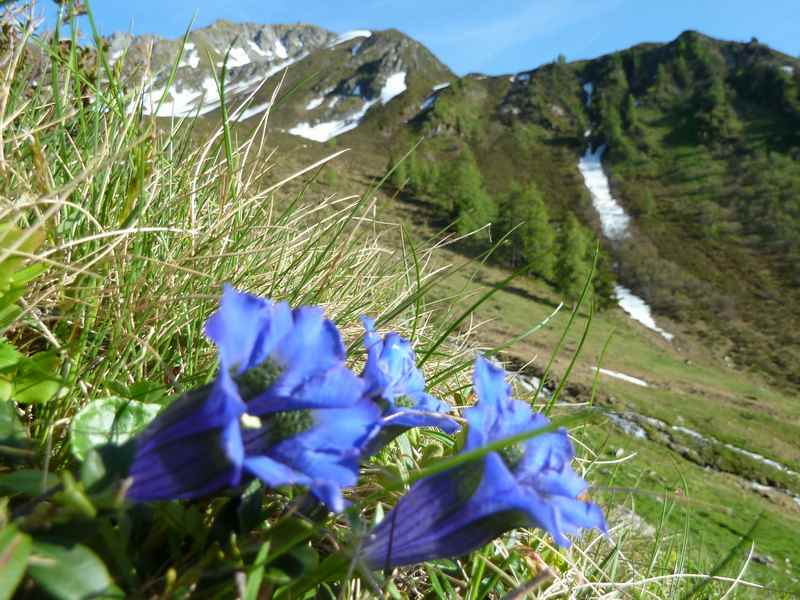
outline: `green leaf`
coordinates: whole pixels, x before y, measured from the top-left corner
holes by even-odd
[[[257,600],[263,579],[264,575],[264,566],[269,552],[270,546],[269,542],[261,545],[255,561],[248,571],[244,596],[244,600]]]
[[[79,600],[118,597],[122,597],[121,592],[115,587],[104,563],[88,548],[78,544],[70,546],[39,542],[34,542],[28,572],[35,582],[54,597],[63,600]]]
[[[57,475],[48,472],[46,480],[42,471],[30,469],[22,469],[0,475],[0,493],[11,495],[18,494],[22,494],[28,496],[36,496],[46,491],[59,483]]]
[[[35,263],[16,272],[11,279],[12,284],[15,286],[23,286],[36,278],[48,269],[48,265],[41,263]]]
[[[90,489],[107,475],[107,471],[101,455],[96,449],[89,449],[86,454],[81,466],[80,475],[80,479],[86,489]]]
[[[14,384],[13,399],[18,402],[26,404],[47,402],[54,397],[61,387],[61,380],[58,375],[59,357],[55,352],[48,351],[35,354],[29,358],[25,358],[20,361],[17,373],[13,380]]]
[[[6,600],[12,597],[18,585],[24,574],[31,549],[31,540],[29,536],[18,531],[15,526],[10,525],[0,530],[0,600]]]
[[[93,401],[78,412],[71,424],[71,448],[74,455],[83,461],[90,449],[109,443],[122,444],[142,430],[156,415],[161,409],[160,405],[137,402],[114,396]]]
[[[7,327],[13,323],[22,312],[21,308],[14,304],[10,305],[0,309],[0,332],[4,331]]]
[[[10,343],[3,339],[0,339],[0,370],[16,365],[22,356],[12,343]]]
[[[7,401],[0,401],[0,443],[5,444],[10,444],[16,442],[27,440],[27,433],[18,416],[13,402]]]
[[[6,403],[10,403],[10,399],[12,395],[13,391],[13,384],[6,378],[0,375],[0,402]]]
[[[305,541],[313,534],[314,528],[312,524],[305,520],[294,518],[285,518],[275,525],[269,532],[270,551],[267,560],[267,564],[287,553],[298,544]]]

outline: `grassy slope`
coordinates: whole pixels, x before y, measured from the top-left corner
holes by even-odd
[[[410,147],[422,136],[429,136],[420,152],[426,160],[447,161],[460,146],[468,143],[477,157],[489,189],[498,197],[514,182],[535,182],[557,222],[569,209],[600,228],[575,164],[588,143],[583,132],[593,127],[592,143],[611,142],[605,165],[615,194],[636,220],[631,240],[609,250],[618,258],[620,278],[662,312],[692,328],[720,358],[728,354],[740,368],[766,371],[776,384],[794,388],[798,374],[798,289],[793,269],[796,193],[800,172],[791,157],[797,152],[797,142],[785,132],[794,130],[791,78],[779,68],[797,61],[761,47],[718,42],[689,33],[668,46],[645,45],[592,61],[547,65],[531,73],[529,81],[467,76],[440,93],[432,111],[418,115],[413,99],[392,104],[336,143],[386,159],[387,121],[392,129],[392,147],[396,150]],[[763,71],[784,73],[770,85],[785,96],[769,105],[744,88],[742,81]],[[726,96],[715,110],[724,115],[713,127],[702,120],[717,113],[698,109],[712,80],[721,84]],[[586,81],[595,82],[594,103],[587,108],[581,84]],[[666,85],[656,82],[658,65],[665,66]],[[775,182],[763,174],[773,171]],[[716,69],[711,79],[704,73]],[[737,130],[727,135],[727,125]]]
[[[758,342],[769,341],[770,334],[760,336],[751,318],[725,323],[701,306],[666,327],[680,334],[674,346],[636,325],[617,309],[597,317],[572,380],[590,386],[594,362],[612,329],[615,333],[604,366],[648,380],[654,387],[645,389],[602,377],[598,397],[618,410],[629,409],[701,432],[799,468],[800,456],[796,446],[798,413],[789,393],[771,387],[763,376],[734,368],[722,358],[734,350],[753,349],[750,364],[772,359]],[[513,134],[494,117],[499,100],[510,96],[513,87],[507,78],[467,79],[450,94],[437,117],[450,128],[421,147],[422,155],[434,161],[465,140],[476,148],[490,187],[501,191],[512,178],[535,180],[556,210],[575,210],[591,220],[591,207],[574,164],[584,144],[580,135],[591,116],[584,110],[580,86],[584,63],[559,74],[554,66],[534,76],[533,93],[526,99],[529,121],[515,120]],[[641,163],[611,157],[612,184],[629,209],[637,209],[632,191],[636,186],[656,189],[656,213],[637,219],[637,240],[689,273],[703,273],[722,294],[732,294],[738,301],[757,288],[760,294],[783,287],[764,255],[735,239],[710,239],[686,223],[688,217],[670,199],[717,193],[727,171],[718,152],[675,137],[675,124],[645,106],[638,114],[651,146],[669,149],[651,160],[648,169],[635,170]],[[732,475],[710,472],[657,444],[634,441],[607,425],[590,434],[596,442],[607,435],[610,446],[636,449],[638,457],[624,468],[599,470],[617,485],[631,485],[658,492],[681,489],[685,478],[691,498],[711,506],[690,505],[692,531],[706,541],[709,557],[721,557],[761,509],[767,512],[757,534],[758,551],[798,565],[800,557],[784,534],[797,526],[797,506],[783,497],[763,498]],[[353,150],[337,161],[336,178],[328,178],[322,189],[359,193],[381,173],[387,159],[387,134],[398,151],[408,147],[427,128],[424,124],[390,135],[397,122],[413,118],[422,88],[414,89],[371,115],[357,130],[323,146],[276,133],[272,136],[286,165],[296,165],[347,146]],[[546,285],[527,280],[497,294],[476,315],[487,322],[479,329],[480,341],[490,347],[527,328],[551,312],[559,299]],[[798,482],[733,454],[695,452],[694,460],[720,465],[764,482],[777,483],[797,490]],[[379,194],[378,209],[388,220],[407,222],[418,236],[430,237],[432,214],[425,204],[394,202]],[[534,359],[541,365],[557,341],[567,316],[564,312],[545,329],[510,349],[511,355],[524,362]],[[465,290],[479,291],[506,277],[501,269],[485,266],[468,277],[461,273],[443,282],[437,293],[439,298],[466,297]],[[776,569],[753,565],[758,577],[782,587],[794,585],[782,563]],[[633,496],[638,511],[656,522],[662,504],[647,495]],[[752,286],[730,285],[731,276],[746,264]],[[565,350],[574,349],[585,318],[580,316]],[[683,526],[684,505],[670,519],[675,532]],[[464,260],[459,254],[444,251],[439,256],[443,262]],[[556,372],[564,371],[566,356],[556,360]],[[721,510],[721,498],[732,513]],[[753,308],[751,297],[742,306]],[[698,163],[705,167],[693,175]],[[639,284],[647,293],[647,281]]]
[[[610,334],[614,332],[602,366],[644,379],[653,385],[647,389],[601,375],[597,402],[616,411],[631,410],[698,431],[800,469],[800,452],[794,442],[800,433],[797,423],[800,415],[791,395],[770,386],[763,376],[742,372],[709,351],[704,340],[693,334],[690,327],[667,320],[665,327],[679,334],[673,345],[628,318],[619,308],[595,315],[580,358],[569,381],[586,389],[593,385],[594,367]],[[778,566],[750,565],[749,576],[780,589],[796,589],[793,571],[800,562],[800,552],[787,533],[800,525],[800,508],[785,495],[761,496],[740,477],[704,468],[696,462],[705,460],[758,480],[786,485],[800,494],[800,482],[734,454],[710,456],[695,452],[695,463],[662,444],[628,437],[606,421],[585,431],[587,441],[602,452],[600,458],[607,461],[620,447],[636,456],[621,466],[596,466],[593,475],[598,491],[610,504],[629,502],[650,524],[658,524],[667,499],[670,510],[664,532],[677,543],[687,526],[694,554],[687,568],[706,572],[736,543],[763,510],[763,518],[755,534],[756,553],[774,558]],[[476,326],[475,339],[486,348],[499,345],[550,315],[560,299],[548,285],[532,279],[519,279],[493,296],[469,321]],[[457,314],[509,274],[500,267],[475,265],[444,278],[428,299],[445,311],[441,316]],[[414,237],[421,240],[435,237],[432,208],[411,198],[399,199],[381,192],[375,197],[379,221],[404,223]],[[506,349],[512,361],[544,367],[570,316],[565,308],[544,329]],[[356,192],[380,173],[364,165],[384,166],[355,149],[336,161],[334,182],[313,184],[322,191]],[[581,311],[553,368],[556,375],[564,372],[586,324],[586,313]],[[283,154],[286,165],[331,151],[327,146],[308,143],[302,152]],[[445,248],[438,251],[435,265],[460,264],[469,259],[454,248]],[[297,143],[288,138],[273,137],[282,146]],[[624,488],[608,497],[604,485]],[[743,560],[749,545],[736,555]],[[692,442],[676,434],[676,442]],[[390,234],[384,241],[400,242]],[[625,488],[638,490],[630,495]]]

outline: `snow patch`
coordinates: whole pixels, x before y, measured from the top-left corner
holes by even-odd
[[[783,65],[782,67],[781,65],[781,70],[789,74],[793,74],[795,70],[793,66],[787,65]]]
[[[313,110],[320,106],[325,100],[325,96],[320,96],[309,101],[305,107],[307,111]]]
[[[378,98],[370,101],[366,101],[360,110],[353,114],[341,120],[332,121],[313,124],[307,122],[303,122],[290,129],[289,133],[320,142],[325,142],[339,135],[356,128],[371,107],[378,102]]]
[[[607,146],[601,145],[593,152],[590,144],[579,161],[578,167],[584,179],[585,184],[591,195],[593,205],[599,216],[603,233],[609,240],[620,240],[627,237],[631,218],[611,194],[609,183],[602,167],[602,156]],[[650,308],[644,300],[635,295],[626,287],[617,284],[614,289],[620,307],[632,318],[652,330],[657,332],[669,342],[675,337],[656,325]],[[583,88],[587,95],[587,107],[592,103],[593,83],[585,83]],[[586,130],[585,137],[591,136],[591,130]]]
[[[591,194],[594,207],[597,211],[600,218],[603,234],[611,240],[619,240],[626,237],[630,219],[620,204],[612,197],[608,180],[602,168],[602,156],[607,146],[601,144],[593,153],[590,145],[579,162],[579,169],[584,178],[585,184]]]
[[[424,111],[432,107],[436,101],[437,95],[435,94],[431,94],[420,104],[419,109],[420,111]]]
[[[529,393],[535,393],[539,388],[541,384],[541,380],[535,376],[529,376],[521,374],[518,374],[514,377],[514,381],[518,382],[523,389],[524,390]],[[552,398],[552,391],[545,386],[543,386],[539,394],[538,398],[548,399]]]
[[[633,319],[648,328],[658,333],[668,341],[673,339],[674,335],[666,331],[658,326],[653,318],[651,309],[647,303],[641,298],[632,293],[629,289],[621,285],[616,285],[614,290],[620,307]]]
[[[363,42],[359,42],[352,47],[351,52],[351,56],[355,56],[360,50],[363,44]]]
[[[382,104],[386,104],[393,98],[407,90],[406,81],[406,72],[398,72],[388,78],[378,97],[368,100],[364,98],[364,104],[358,111],[339,120],[316,123],[302,122],[289,129],[289,133],[320,142],[325,142],[357,127],[370,108],[380,101]],[[334,107],[340,98],[336,96],[329,102],[329,107]],[[356,95],[361,95],[360,85],[354,91]]]
[[[386,82],[381,92],[380,97],[381,103],[385,105],[392,99],[403,92],[407,89],[406,82],[406,71],[401,71],[388,77]]]
[[[252,40],[248,40],[248,44],[253,52],[260,56],[265,57],[271,57],[271,53],[267,52],[263,50]]]
[[[230,49],[227,59],[227,68],[235,68],[247,65],[251,62],[251,60],[245,50],[240,47],[235,47]],[[217,67],[222,67],[225,62],[224,60],[217,63]]]
[[[513,79],[513,81],[517,82],[521,82],[524,83],[529,81],[530,79],[530,73],[520,73],[516,75],[515,75]]]
[[[796,477],[800,477],[800,473],[794,471],[782,464],[767,458],[757,453],[749,451],[727,443],[723,443],[724,447],[742,455],[746,456],[756,461],[780,471]]]
[[[199,99],[201,95],[196,90],[188,89],[178,91],[173,87],[164,98],[165,90],[162,88],[146,91],[142,98],[144,114],[162,117],[182,117],[194,114]],[[158,105],[163,96],[164,100],[160,107]]]
[[[275,48],[275,55],[279,58],[283,60],[288,59],[288,52],[286,48],[280,39],[276,39],[274,46]]]
[[[450,82],[445,82],[432,86],[432,93],[421,103],[419,107],[420,111],[425,111],[433,106],[438,96],[438,92],[450,86]]]
[[[672,426],[672,430],[683,433],[700,441],[704,443],[708,443],[709,441],[705,436],[694,430],[685,427],[679,426]]]
[[[643,387],[649,387],[649,384],[645,381],[641,379],[622,373],[602,368],[598,368],[599,372],[610,377],[618,379]]]
[[[185,67],[198,68],[200,61],[200,57],[193,42],[188,42],[184,45],[182,57],[177,67]]]

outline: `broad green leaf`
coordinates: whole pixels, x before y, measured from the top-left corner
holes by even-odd
[[[14,226],[3,227],[0,231],[0,250],[15,247],[24,235],[25,239],[17,246],[16,251],[29,254],[33,253],[45,239],[46,234],[43,228],[30,232],[26,232]],[[0,289],[4,292],[14,285],[14,277],[17,272],[22,270],[27,258],[16,254],[12,254],[0,263]]]
[[[27,433],[18,416],[13,402],[7,401],[0,401],[0,443],[5,444],[13,444],[14,441],[19,441],[27,439]],[[3,388],[0,385],[0,393]]]
[[[61,382],[58,372],[59,358],[56,353],[47,351],[35,354],[20,361],[18,370],[13,380],[14,384],[13,399],[20,403],[26,404],[47,402],[54,397],[61,387]]]
[[[0,309],[0,332],[5,331],[18,317],[22,313],[22,309],[14,303],[10,305]],[[1,296],[0,300],[2,300]]]
[[[0,475],[0,493],[8,495],[21,494],[28,496],[36,496],[46,491],[59,483],[57,475],[49,472],[45,481],[43,471],[30,469],[21,469]]]
[[[63,600],[79,600],[121,597],[119,590],[115,587],[104,563],[88,548],[79,544],[66,545],[38,542],[34,541],[29,564],[29,573],[35,582],[54,597]]]
[[[267,561],[269,563],[288,552],[297,545],[305,541],[312,535],[314,528],[312,524],[305,520],[293,518],[285,518],[273,526],[269,533],[269,541],[271,546]]]
[[[18,531],[15,526],[9,525],[0,531],[0,600],[6,600],[12,597],[18,585],[24,574],[31,549],[31,540],[29,536]]]
[[[74,455],[83,461],[90,449],[109,443],[122,444],[141,431],[156,415],[161,409],[160,405],[133,401],[115,396],[94,400],[77,413],[71,424],[71,448]]]
[[[0,600],[6,600],[14,595],[14,590],[16,590],[28,564],[28,556],[31,552],[31,538],[10,524],[0,532]]]
[[[9,379],[0,375],[0,402],[7,403],[9,402],[13,392],[13,385]]]
[[[0,339],[0,369],[4,369],[16,365],[19,361],[22,355],[19,352],[14,345],[5,340]]]
[[[23,286],[36,278],[48,269],[48,265],[41,263],[34,263],[16,272],[11,279],[11,281],[14,286]]]

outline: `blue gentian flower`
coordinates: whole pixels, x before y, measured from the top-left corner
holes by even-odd
[[[126,497],[134,501],[147,501],[198,498],[240,483],[244,454],[240,428],[240,416],[245,412],[245,404],[239,399],[232,378],[222,375],[213,384],[184,394],[158,415],[145,431],[134,440],[134,458],[128,474],[133,480]]]
[[[367,360],[362,376],[365,382],[365,395],[383,406],[382,429],[378,446],[382,445],[406,430],[415,427],[437,427],[448,433],[454,433],[459,427],[457,422],[445,414],[451,411],[450,405],[425,392],[425,380],[416,365],[415,354],[411,343],[394,332],[389,333],[382,339],[375,329],[373,320],[362,315],[362,322],[366,330],[364,341],[367,352]]]
[[[480,547],[508,530],[518,527],[540,527],[550,533],[558,544],[566,547],[571,543],[566,536],[585,528],[607,529],[602,511],[596,504],[579,499],[588,486],[570,467],[575,452],[564,429],[536,436],[527,441],[417,482],[367,538],[362,548],[362,556],[369,567],[377,569],[461,555]],[[468,427],[465,450],[477,449],[490,442],[548,426],[550,421],[544,416],[533,412],[526,403],[513,399],[503,370],[478,357],[475,365],[474,388],[478,398],[477,405],[465,411]]]
[[[293,310],[285,303],[277,303],[240,292],[226,285],[219,311],[208,320],[206,332],[219,348],[221,376],[228,372],[235,383],[235,393],[246,405],[242,433],[244,449],[243,469],[271,487],[298,484],[306,486],[331,509],[338,512],[345,508],[340,488],[356,484],[359,463],[364,447],[377,431],[380,409],[363,395],[364,382],[349,370],[345,363],[345,349],[337,328],[318,307],[301,307]]]
[[[355,485],[363,449],[379,430],[380,408],[363,395],[364,382],[345,366],[345,350],[338,331],[318,307],[301,307],[293,310],[285,303],[278,303],[240,292],[226,284],[218,311],[207,320],[205,332],[218,346],[220,370],[213,384],[182,396],[155,419],[148,429],[135,442],[135,457],[129,473],[133,480],[128,497],[134,501],[197,498],[230,486],[238,486],[244,476],[255,476],[271,487],[298,484],[306,486],[334,512],[344,509],[341,487]]]

